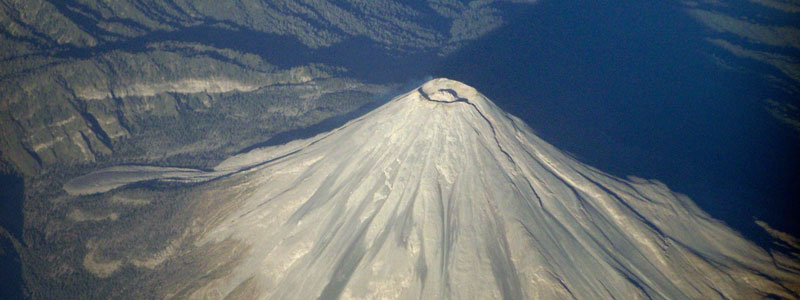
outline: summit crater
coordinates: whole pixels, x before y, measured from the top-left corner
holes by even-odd
[[[419,93],[423,95],[429,101],[450,103],[453,102],[469,102],[471,98],[476,98],[478,92],[472,87],[458,81],[445,78],[438,78],[430,80],[418,88]]]

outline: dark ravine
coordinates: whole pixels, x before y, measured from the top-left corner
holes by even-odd
[[[0,298],[10,300],[23,298],[24,284],[22,277],[22,266],[17,248],[22,237],[24,227],[23,212],[24,190],[23,179],[15,174],[0,173],[0,208],[0,271]]]

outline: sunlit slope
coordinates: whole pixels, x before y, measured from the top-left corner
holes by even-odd
[[[718,298],[749,299],[772,295],[795,298],[798,290],[798,265],[783,256],[772,256],[698,209],[689,199],[654,181],[616,178],[576,161],[540,139],[518,119],[507,114],[471,87],[449,79],[435,79],[334,131],[278,149],[286,155],[276,158],[264,149],[266,163],[259,164],[258,152],[251,153],[247,160],[256,166],[232,175],[238,192],[235,197],[243,204],[195,243],[200,246],[236,239],[248,247],[228,274],[209,282],[192,294],[246,295],[270,299],[365,298],[487,299],[492,298],[588,299],[619,298],[713,299]],[[208,256],[209,260],[230,258]]]

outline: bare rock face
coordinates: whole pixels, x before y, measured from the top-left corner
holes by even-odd
[[[269,299],[346,299],[407,298],[440,299],[750,299],[768,296],[795,298],[800,290],[800,264],[784,256],[766,252],[696,207],[691,200],[656,181],[617,178],[580,163],[537,137],[522,121],[506,113],[473,88],[449,79],[435,79],[340,127],[310,139],[246,153],[222,163],[215,172],[225,171],[224,182],[229,203],[239,203],[194,240],[193,247],[206,248],[235,243],[240,250],[235,257],[225,254],[206,255],[203,260],[219,265],[230,262],[229,271],[199,285],[186,295],[199,298],[209,295]],[[214,195],[209,188],[197,195]]]

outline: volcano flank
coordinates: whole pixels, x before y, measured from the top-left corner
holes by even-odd
[[[236,241],[247,247],[238,257],[205,257],[209,261],[236,261],[230,271],[196,289],[195,295],[217,294],[249,298],[278,299],[374,299],[378,298],[427,299],[746,299],[773,296],[796,298],[800,289],[799,266],[795,260],[779,253],[768,253],[698,208],[689,198],[656,181],[635,178],[621,179],[585,165],[537,137],[523,121],[502,111],[481,93],[462,83],[447,79],[435,79],[336,129],[306,140],[256,150],[230,158],[211,171],[184,171],[157,179],[167,181],[214,181],[237,206],[203,231],[195,246]],[[102,178],[113,178],[114,170],[104,172]],[[80,180],[70,188],[81,191]],[[224,184],[213,178],[225,177]]]

